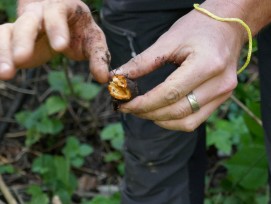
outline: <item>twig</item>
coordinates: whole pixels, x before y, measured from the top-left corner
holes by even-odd
[[[25,94],[34,95],[36,94],[36,91],[34,90],[30,90],[22,88],[17,87],[13,85],[3,81],[0,81],[0,83],[3,83],[5,87],[6,87],[11,90],[21,93]]]
[[[54,195],[56,196],[53,196],[52,203],[53,204],[62,204],[62,203],[58,195]]]
[[[42,102],[46,99],[44,98],[47,98],[49,94],[50,95],[52,91],[52,90],[53,89],[49,88],[39,97],[39,101]]]
[[[71,95],[74,96],[75,96],[75,94],[72,82],[71,81],[68,70],[68,64],[67,59],[63,59],[63,65],[64,71],[68,86],[71,92]]]
[[[262,126],[262,120],[259,118],[250,110],[238,99],[233,95],[232,94],[230,98],[240,107],[253,119],[261,126]]]
[[[13,196],[12,195],[5,183],[2,177],[2,175],[0,175],[0,189],[3,194],[5,198],[8,203],[9,204],[17,204],[17,202]]]
[[[0,118],[0,122],[12,123],[16,123],[16,121],[12,119],[8,118]]]
[[[26,95],[20,92],[19,91],[16,95],[16,100],[14,100],[5,116],[5,118],[12,118],[12,117],[16,111],[20,109],[20,108],[23,104],[24,98],[25,100]],[[6,131],[9,127],[9,123],[6,123],[4,122],[0,124],[0,144],[3,139],[3,137]],[[24,83],[22,84],[22,88],[25,89],[28,87],[28,80],[32,78],[35,71],[35,69],[33,69],[28,72],[27,71],[27,76],[24,77],[26,77]],[[22,71],[22,75],[24,75],[24,73],[26,72]]]
[[[20,132],[9,133],[5,134],[5,137],[10,138],[12,138],[25,137],[27,133],[26,131],[18,131]]]
[[[12,189],[12,190],[14,193],[17,199],[19,204],[24,204],[24,202],[21,197],[18,191],[19,190],[17,190],[13,188]]]

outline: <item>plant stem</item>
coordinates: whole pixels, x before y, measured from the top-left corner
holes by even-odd
[[[4,196],[8,204],[17,204],[17,202],[13,196],[12,195],[10,191],[6,185],[1,175],[0,176],[0,189]]]
[[[233,95],[232,94],[230,98],[240,107],[253,119],[262,127],[262,120],[259,118],[250,110],[238,99]]]
[[[72,96],[75,96],[75,94],[73,86],[71,80],[69,76],[68,68],[68,64],[67,59],[64,58],[63,61],[63,66],[65,75],[68,85],[69,88]]]

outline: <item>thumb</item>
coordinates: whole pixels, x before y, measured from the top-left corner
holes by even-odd
[[[168,60],[170,54],[169,50],[172,50],[166,45],[165,45],[164,41],[160,39],[158,39],[154,44],[141,53],[136,56],[130,60],[125,64],[115,70],[112,71],[111,74],[119,74],[127,76],[132,79],[134,79],[145,75],[155,70],[165,64]]]

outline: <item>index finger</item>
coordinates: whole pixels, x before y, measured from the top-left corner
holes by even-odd
[[[144,51],[136,56],[130,60],[125,64],[115,70],[114,69],[111,73],[112,75],[117,74],[128,76],[129,78],[134,79],[145,75],[151,72],[165,64],[168,61],[173,61],[168,57],[172,54],[168,51],[170,50],[174,50],[175,46],[176,48],[176,42],[174,45],[170,39],[169,41],[170,35],[166,34],[164,34],[152,45]]]

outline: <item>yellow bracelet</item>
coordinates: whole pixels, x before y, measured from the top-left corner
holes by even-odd
[[[239,23],[246,29],[248,36],[248,52],[246,60],[244,64],[237,72],[237,74],[240,74],[248,65],[251,59],[252,51],[252,35],[251,31],[249,27],[245,22],[238,18],[224,18],[217,16],[205,9],[199,7],[199,4],[194,4],[194,8],[199,11],[203,13],[216,20],[223,22],[235,22]]]

